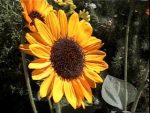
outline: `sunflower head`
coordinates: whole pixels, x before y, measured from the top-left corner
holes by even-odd
[[[25,37],[30,44],[25,44],[20,46],[20,49],[27,53],[37,58],[31,62],[28,67],[35,70],[32,71],[32,79],[37,80],[44,80],[40,86],[40,90],[39,92],[41,97],[53,97],[54,102],[59,102],[64,95],[67,100],[72,106],[75,110],[77,107],[84,106],[84,102],[85,98],[89,103],[92,103],[92,93],[91,88],[96,88],[96,83],[102,83],[103,80],[98,73],[108,68],[107,63],[103,60],[106,55],[106,53],[100,50],[103,44],[101,40],[93,36],[92,35],[93,30],[90,24],[84,20],[79,21],[79,16],[76,12],[71,15],[68,20],[64,11],[59,10],[57,14],[53,12],[49,13],[45,20],[46,24],[39,19],[35,19],[35,25],[38,32],[32,33],[27,33]]]
[[[52,65],[54,69],[57,73],[60,76],[66,79],[70,79],[68,80],[74,79],[80,75],[81,75],[82,69],[83,71],[84,61],[84,53],[83,53],[81,48],[79,44],[70,39],[64,38],[60,39],[58,39],[54,44],[51,50],[51,54],[50,59],[52,63]]]
[[[37,18],[41,20],[42,22],[46,21],[44,20],[48,13],[53,10],[53,7],[52,6],[48,4],[46,0],[20,0],[21,5],[23,9],[22,13],[25,19],[27,27],[29,27],[30,30],[34,32],[36,31],[36,29],[34,25],[34,19]]]

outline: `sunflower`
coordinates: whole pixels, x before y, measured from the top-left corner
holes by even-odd
[[[75,11],[68,20],[64,11],[60,10],[56,13],[51,12],[46,18],[46,25],[40,19],[35,19],[35,25],[38,32],[32,33],[27,33],[25,37],[30,44],[21,44],[20,49],[29,54],[33,55],[36,58],[28,65],[29,69],[34,69],[32,72],[32,80],[43,80],[42,84],[41,82],[39,93],[42,98],[45,97],[51,98],[52,96],[55,103],[59,102],[62,99],[63,95],[75,110],[77,107],[84,106],[84,102],[85,98],[89,103],[92,103],[92,93],[91,88],[96,88],[96,83],[102,83],[103,79],[99,75],[98,73],[108,68],[107,63],[103,60],[106,55],[106,53],[98,49],[102,47],[103,44],[101,40],[91,35],[93,30],[90,24],[84,20],[79,21],[79,16]]]
[[[25,19],[27,26],[31,31],[35,32],[36,30],[35,26],[34,25],[34,18],[37,18],[44,22],[46,20],[44,20],[48,13],[53,10],[53,7],[51,5],[50,6],[46,0],[20,0],[21,5],[23,9],[23,12],[22,13]]]

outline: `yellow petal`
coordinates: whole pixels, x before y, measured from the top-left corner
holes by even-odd
[[[74,89],[72,85],[71,81],[66,81],[68,80],[64,81],[64,92],[67,100],[71,105],[75,110],[77,106],[77,101]]]
[[[108,68],[108,64],[104,61],[100,61],[102,62],[87,62],[85,63],[86,67],[90,69],[91,70],[96,71],[98,73],[101,71],[103,71],[107,69]]]
[[[28,13],[31,13],[33,9],[33,5],[32,0],[20,0],[20,2],[24,9],[24,5],[26,8]]]
[[[34,70],[32,72],[32,79],[35,80],[41,80],[49,76],[50,76],[50,74],[54,71],[52,67],[48,67],[46,68]]]
[[[63,10],[59,10],[58,13],[58,17],[60,25],[60,34],[62,38],[68,37],[67,36],[68,27],[67,18],[65,12]]]
[[[54,39],[49,28],[41,21],[37,19],[35,19],[35,24],[38,31],[38,32],[43,40],[44,42],[45,40],[45,44],[46,43],[50,46],[52,46],[53,42],[53,38]]]
[[[42,46],[44,46],[48,48],[49,47],[50,49],[50,46],[46,44],[40,35],[36,32],[35,33],[31,32],[32,33],[26,33],[25,37],[30,44],[38,44]]]
[[[99,73],[99,72],[104,70],[108,68],[108,64],[104,61],[103,60],[106,55],[106,53],[102,51],[96,50],[90,50],[92,51],[88,51],[84,54],[86,54],[85,59],[86,66],[90,68],[89,69],[93,70]]]
[[[83,109],[85,109],[85,105],[83,101],[82,104]]]
[[[54,81],[53,90],[52,89],[53,99],[55,103],[56,103],[60,101],[64,93],[63,88],[63,79],[57,75]]]
[[[41,46],[37,44],[31,44],[29,47],[29,48],[35,56],[40,57],[38,58],[49,59],[50,57],[50,50],[47,49],[42,46]]]
[[[40,95],[42,98],[47,96],[48,92],[49,92],[49,88],[53,82],[54,78],[55,78],[55,74],[53,73],[51,73],[51,75],[43,81],[40,87],[40,92],[39,90]]]
[[[29,31],[36,32],[37,32],[37,30],[35,26],[30,23],[27,23],[27,27],[31,30]]]
[[[93,69],[97,72],[102,71],[108,68],[108,64],[104,61],[103,60],[106,55],[106,53],[102,51],[98,50],[93,50],[85,52],[86,56],[85,54],[85,62],[88,67],[90,67],[90,69],[92,69],[93,71]]]
[[[32,55],[34,54],[30,51],[29,46],[29,44],[20,44],[19,49],[20,49],[27,54]]]
[[[101,40],[96,38],[96,37],[91,36],[87,42],[82,45],[84,45],[83,48],[84,52],[91,51],[89,50],[94,50],[98,49],[103,46],[103,44]]]
[[[80,26],[82,26],[84,32],[89,36],[91,36],[93,32],[93,29],[90,23],[89,23],[84,20],[80,21]]]
[[[54,84],[55,77],[56,77],[57,75],[57,73],[55,73],[55,76],[53,80],[53,82],[51,82],[51,83],[48,90],[48,98],[49,100],[52,96],[52,92]]]
[[[92,93],[91,89],[89,85],[85,79],[80,77],[80,81],[79,79],[78,82],[82,90],[83,94],[89,103],[92,103]]]
[[[25,37],[30,44],[40,44],[30,33],[26,33]]]
[[[82,47],[84,47],[87,43],[92,34],[93,30],[90,24],[84,20],[81,20],[79,23],[78,30],[74,38],[80,45]]]
[[[50,12],[46,18],[46,23],[48,27],[51,31],[52,34],[55,38],[56,41],[60,36],[60,28],[59,21],[55,13],[54,12]],[[62,30],[63,30],[63,29],[62,28]]]
[[[20,2],[21,6],[24,11],[27,11],[26,6],[24,2],[24,0],[20,0]]]
[[[81,47],[84,47],[85,46],[85,42],[86,44],[87,42],[90,37],[91,36],[89,36],[84,32],[80,29],[79,28],[78,33],[76,33],[75,37],[73,37],[75,41],[77,41]]]
[[[106,53],[100,50],[90,50],[92,51],[88,51],[84,54],[89,55],[100,55],[104,57],[106,56]]]
[[[95,82],[102,83],[103,81],[103,80],[96,72],[92,71],[89,69],[85,68],[84,71],[84,76],[85,76],[90,79],[94,81]]]
[[[33,0],[36,2],[34,3],[38,5],[34,5],[37,6],[33,9],[36,10],[44,17],[46,17],[49,12],[52,11],[53,11],[53,7],[51,5],[50,6],[46,0],[40,0],[40,2],[37,2],[37,0]]]
[[[30,24],[32,21],[32,19],[31,19],[26,11],[23,11],[22,14],[29,25],[30,25]]]
[[[76,80],[72,80],[72,84],[74,89],[77,100],[77,107],[80,107],[83,101],[84,96],[82,90],[80,86]]]
[[[93,54],[85,55],[85,61],[88,62],[101,62],[106,55],[103,51],[103,54],[101,51],[101,54]]]
[[[71,38],[75,36],[78,31],[79,25],[79,17],[77,13],[73,13],[75,14],[72,14],[69,20],[68,27],[68,37]]]
[[[46,43],[45,42],[43,38],[42,38],[38,32],[33,32],[35,33],[32,32],[27,34],[29,34],[29,37],[27,37],[28,39],[27,40],[33,40],[33,39],[37,41],[38,43],[39,44],[43,44],[41,45],[46,47],[47,45],[47,47],[51,46]],[[36,42],[31,42],[34,43]],[[30,38],[31,38],[32,39],[30,39]]]
[[[84,75],[84,77],[87,81],[91,88],[96,88],[96,83],[92,80]]]
[[[39,69],[44,68],[48,66],[50,66],[51,63],[49,63],[51,62],[45,59],[37,59],[33,61],[28,65],[29,70],[30,69]]]
[[[36,11],[40,10],[42,6],[43,6],[45,1],[43,0],[32,0],[33,2],[33,10]]]

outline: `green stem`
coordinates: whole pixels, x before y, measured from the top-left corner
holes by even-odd
[[[50,99],[48,99],[48,103],[50,108],[50,112],[53,113],[54,113],[53,108],[53,107],[52,103]]]
[[[144,90],[145,84],[149,74],[149,60],[146,68],[146,73],[143,78],[143,80],[139,88],[138,92],[136,96],[135,101],[132,106],[131,111],[131,112],[135,112],[140,98],[143,90]]]
[[[23,67],[25,78],[26,84],[29,95],[30,102],[34,113],[38,113],[34,102],[32,91],[30,84],[30,81],[28,72],[26,64],[25,54],[22,52],[21,53],[23,65]],[[21,37],[21,43],[23,43],[23,39]]]
[[[128,70],[128,42],[129,36],[130,24],[133,10],[133,8],[131,4],[130,12],[128,18],[126,29],[125,45],[125,56],[124,71],[124,77],[125,85],[124,83],[125,92],[125,96],[124,99],[125,99],[124,103],[125,101],[124,106],[124,111],[127,111],[127,107],[128,97],[128,93],[127,80],[128,76],[127,78]]]
[[[61,113],[61,106],[59,101],[56,106],[56,113]]]

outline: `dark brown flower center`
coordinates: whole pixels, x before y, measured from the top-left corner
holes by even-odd
[[[60,39],[54,43],[54,44],[51,50],[51,54],[50,59],[52,63],[52,65],[54,69],[57,73],[60,76],[65,79],[73,79],[81,75],[83,69],[84,63],[84,55],[80,46],[79,45],[79,44],[72,40],[65,38],[64,39]]]
[[[36,18],[42,21],[43,23],[44,21],[44,19],[40,13],[36,11],[32,11],[29,15],[29,16],[32,20],[32,23],[30,24],[34,24],[34,19]]]

